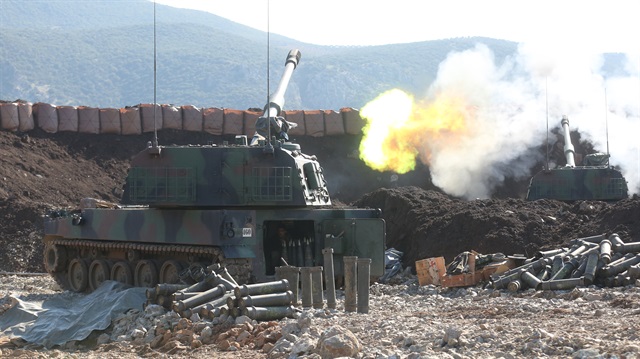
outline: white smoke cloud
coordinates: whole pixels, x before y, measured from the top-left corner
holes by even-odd
[[[606,79],[600,72],[603,61],[602,56],[573,52],[566,48],[551,52],[546,48],[523,44],[515,56],[498,65],[490,49],[483,45],[478,45],[474,49],[452,53],[440,65],[437,77],[429,90],[429,97],[441,92],[451,92],[463,96],[475,109],[477,115],[467,124],[471,130],[455,147],[430,144],[427,138],[424,143],[431,152],[430,167],[433,183],[448,193],[467,198],[488,198],[492,190],[508,176],[517,178],[528,175],[528,170],[539,158],[532,158],[527,151],[544,143],[547,135],[547,117],[550,129],[559,126],[563,114],[569,117],[571,130],[577,130],[601,152],[607,152],[607,126],[612,165],[619,166],[628,182],[631,194],[640,192],[640,141],[638,137],[640,130],[640,79],[637,59],[631,59],[621,72],[624,76]]]

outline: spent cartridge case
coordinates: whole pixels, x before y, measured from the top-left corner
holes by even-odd
[[[240,298],[248,295],[265,294],[270,294],[270,293],[286,291],[290,289],[289,283],[287,279],[283,279],[275,281],[252,284],[244,284],[233,289],[236,297]]]
[[[253,306],[258,307],[281,306],[288,306],[292,304],[293,300],[293,295],[292,291],[287,291],[285,292],[251,296],[247,296],[239,299],[238,302],[240,308],[242,309]]]
[[[295,314],[296,312],[294,306],[282,306],[260,307],[251,306],[243,309],[242,314],[248,317],[257,321],[263,321],[278,320],[286,317],[291,318],[295,318]]]
[[[174,305],[174,310],[178,313],[185,310],[185,309],[194,307],[220,297],[224,294],[226,290],[224,285],[220,284],[213,288],[189,298],[175,302]]]
[[[584,278],[570,278],[568,279],[561,279],[546,281],[541,283],[540,289],[545,290],[565,290],[572,289],[579,286],[584,286]]]

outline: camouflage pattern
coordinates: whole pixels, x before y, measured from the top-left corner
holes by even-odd
[[[371,258],[371,276],[383,276],[386,227],[378,209],[332,208],[326,181],[320,165],[314,156],[304,154],[298,145],[286,141],[286,134],[274,131],[274,136],[261,136],[258,132],[249,146],[246,136],[238,136],[233,144],[187,146],[159,146],[152,143],[132,160],[120,205],[96,200],[82,200],[79,210],[51,212],[44,222],[45,267],[63,287],[76,291],[94,290],[103,281],[111,279],[139,286],[152,287],[159,283],[177,283],[213,263],[221,263],[239,283],[274,279],[275,268],[286,264],[300,267],[323,265],[323,248],[334,248],[335,264],[341,264],[343,256]],[[281,132],[287,127],[279,116],[283,103],[284,82],[300,59],[299,52],[291,52],[286,61],[287,72],[265,109],[261,122],[277,123]],[[335,275],[343,276],[342,265],[336,265]]]
[[[627,182],[620,171],[609,165],[609,155],[600,153],[590,154],[585,157],[583,166],[574,166],[574,152],[569,133],[569,122],[565,115],[561,122],[564,131],[565,147],[565,155],[567,159],[567,166],[555,169],[544,169],[532,177],[526,198],[527,200],[550,199],[565,201],[588,200],[614,201],[628,198],[628,187]]]

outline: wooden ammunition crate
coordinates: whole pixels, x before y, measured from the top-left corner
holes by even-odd
[[[416,272],[418,277],[419,285],[423,286],[431,284],[436,285],[441,285],[441,278],[446,274],[445,262],[444,257],[437,257],[433,258],[429,258],[421,260],[415,262],[416,268]]]

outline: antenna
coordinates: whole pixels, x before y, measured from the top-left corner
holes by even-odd
[[[265,103],[270,104],[270,1],[268,0],[267,3],[267,60],[266,58],[267,64],[267,102]],[[271,118],[267,118],[268,123],[267,128],[267,132],[268,136],[266,140],[267,148],[271,149],[272,145],[271,142]]]
[[[153,37],[153,58],[154,56],[153,63],[153,79],[154,87],[153,110],[154,108],[153,114],[154,132],[153,145],[154,149],[158,147],[157,126],[156,120],[157,116],[157,102],[156,95],[157,84],[156,80],[157,74],[157,64],[156,58],[157,60],[156,37],[156,2],[154,1],[154,19],[153,30],[154,28]]]
[[[607,95],[607,91],[606,86],[604,90],[605,94],[605,119],[606,133],[606,137],[607,157],[607,165],[609,165],[609,155],[610,155],[609,151],[609,147],[608,128],[608,106]]]
[[[548,77],[545,77],[545,90],[546,112],[546,132],[547,136],[546,143],[546,168],[548,171],[549,167],[549,130],[548,99]]]

